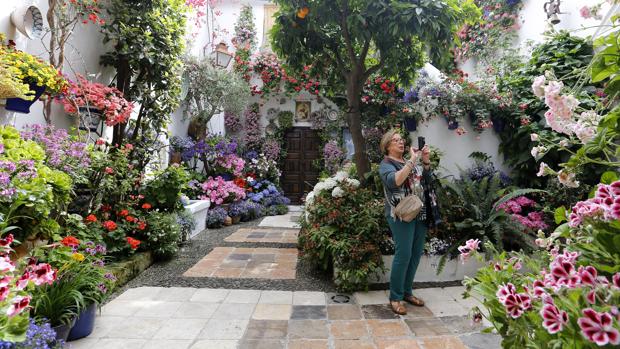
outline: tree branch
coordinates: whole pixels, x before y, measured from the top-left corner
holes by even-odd
[[[368,37],[365,42],[360,56],[360,64],[364,69],[364,65],[370,46],[371,39],[372,38]]]
[[[348,29],[347,20],[349,10],[347,1],[345,1],[345,8],[341,12],[341,24],[342,32],[348,53],[351,60],[355,66],[359,67],[359,63],[355,54],[353,46],[351,37]]]

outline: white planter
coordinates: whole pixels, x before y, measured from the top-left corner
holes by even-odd
[[[206,229],[206,220],[208,211],[210,204],[210,200],[190,200],[190,204],[185,206],[186,211],[192,214],[196,223],[195,227],[190,234],[189,239],[195,236],[199,233]]]
[[[415,277],[414,282],[440,282],[459,281],[463,280],[465,276],[473,277],[480,268],[484,265],[475,258],[471,258],[464,264],[458,259],[447,260],[441,273],[437,276],[437,269],[441,256],[430,256],[422,255]],[[385,273],[371,277],[369,283],[389,283],[391,268],[394,256],[392,255],[384,255],[382,258],[386,269]],[[334,275],[338,274],[338,268],[334,268]]]
[[[437,282],[458,281],[463,280],[465,276],[474,277],[477,271],[484,265],[475,258],[471,258],[464,264],[458,259],[447,260],[441,273],[437,276],[437,269],[441,256],[430,256],[422,255],[415,277],[414,282]],[[390,273],[394,255],[385,255],[382,256],[386,272],[373,280],[372,283],[389,283]]]

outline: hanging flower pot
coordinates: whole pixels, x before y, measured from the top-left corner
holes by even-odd
[[[30,113],[30,108],[41,96],[46,90],[46,86],[38,86],[35,84],[29,83],[29,89],[35,92],[33,100],[27,100],[19,98],[7,98],[6,103],[5,109],[10,111],[14,111],[14,112],[27,114]]]
[[[448,129],[451,130],[456,130],[459,126],[459,122],[455,120],[452,120],[448,121]]]
[[[203,140],[206,136],[207,131],[206,124],[200,120],[198,119],[192,119],[189,124],[187,134],[195,140]]]
[[[182,156],[181,152],[177,151],[176,151],[172,153],[171,152],[169,163],[172,164],[181,164],[182,160]]]
[[[500,133],[504,131],[506,124],[504,119],[497,117],[492,117],[491,119],[493,124],[493,128],[495,132]]]
[[[413,117],[405,117],[404,120],[404,124],[405,128],[408,132],[412,132],[417,130],[417,120]]]

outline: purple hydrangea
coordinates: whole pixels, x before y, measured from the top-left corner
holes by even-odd
[[[253,105],[246,111],[245,116],[246,133],[244,139],[245,147],[250,150],[260,150],[262,143],[262,132],[260,122],[260,116],[257,105]]]
[[[340,167],[342,163],[345,158],[345,153],[335,140],[331,140],[326,143],[324,147],[323,154],[324,159],[325,163],[325,169],[331,174],[335,173]]]
[[[278,161],[280,157],[281,149],[280,143],[277,140],[273,139],[267,139],[263,144],[262,151],[266,158],[270,160]]]
[[[234,133],[239,131],[242,129],[242,125],[240,117],[237,114],[226,111],[224,114],[225,127],[229,132]]]

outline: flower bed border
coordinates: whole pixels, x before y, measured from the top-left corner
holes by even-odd
[[[136,277],[154,263],[154,257],[150,251],[137,253],[125,260],[111,263],[107,266],[108,270],[115,276],[117,280],[114,285],[113,289],[108,291],[110,293],[123,286]]]

